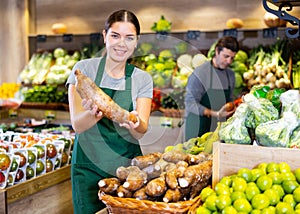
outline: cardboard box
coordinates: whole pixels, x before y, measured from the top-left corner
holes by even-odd
[[[217,182],[219,182],[222,177],[234,174],[236,174],[240,168],[247,168],[251,169],[255,167],[259,164],[263,162],[274,162],[278,163],[281,162],[285,162],[289,164],[292,170],[300,168],[300,149],[295,149],[272,147],[267,147],[250,145],[232,144],[228,144],[217,142],[215,142],[213,146],[213,167],[212,182],[213,188]]]

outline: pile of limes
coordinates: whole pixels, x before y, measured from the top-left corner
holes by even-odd
[[[201,191],[200,196],[203,204],[197,208],[196,213],[201,214],[219,213],[224,214],[246,213],[257,214],[296,214],[300,213],[300,168],[292,171],[289,165],[285,162],[275,163],[276,162],[265,163],[265,162],[252,169],[244,168],[240,168],[238,172],[232,175],[223,177],[215,186],[214,189],[210,187],[206,187]]]

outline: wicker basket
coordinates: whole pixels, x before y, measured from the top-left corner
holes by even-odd
[[[163,116],[168,117],[179,118],[183,118],[184,114],[184,110],[182,109],[172,109],[162,108],[163,107],[159,108],[159,112],[160,110],[163,114]]]
[[[181,201],[176,203],[154,202],[149,200],[139,200],[132,198],[123,198],[111,196],[99,191],[99,198],[102,202],[106,204],[108,212],[111,214],[165,214],[169,213],[184,214],[192,214],[196,213],[196,208],[201,204],[200,195],[192,200],[185,201]]]

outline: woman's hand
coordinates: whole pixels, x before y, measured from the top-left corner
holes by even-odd
[[[226,104],[221,107],[221,108],[217,113],[217,115],[218,119],[223,118],[227,118],[231,116],[235,112],[236,108],[236,107],[233,103],[232,106],[230,102],[230,104],[228,103],[226,103]]]
[[[82,101],[82,105],[85,110],[86,110],[87,112],[88,110],[91,115],[95,115],[96,118],[101,119],[103,114],[102,111],[99,110],[97,105],[93,104],[92,100],[91,99],[87,100],[88,99],[83,99]]]
[[[136,129],[140,124],[139,117],[137,111],[132,111],[131,113],[135,115],[136,115],[137,121],[136,123],[131,122],[133,121],[127,121],[129,122],[119,124],[120,127],[124,127],[128,129]]]

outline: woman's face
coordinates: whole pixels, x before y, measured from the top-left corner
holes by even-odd
[[[217,48],[216,50],[216,54],[215,59],[216,66],[221,69],[224,69],[228,67],[233,61],[236,54],[237,53],[230,50],[231,49],[223,48],[222,50],[218,52]]]
[[[119,62],[122,61],[126,61],[133,53],[137,44],[137,41],[138,37],[136,34],[136,29],[134,25],[132,23],[128,22],[115,22],[107,32],[103,31],[104,41],[106,45],[107,55],[107,56],[115,61]]]

